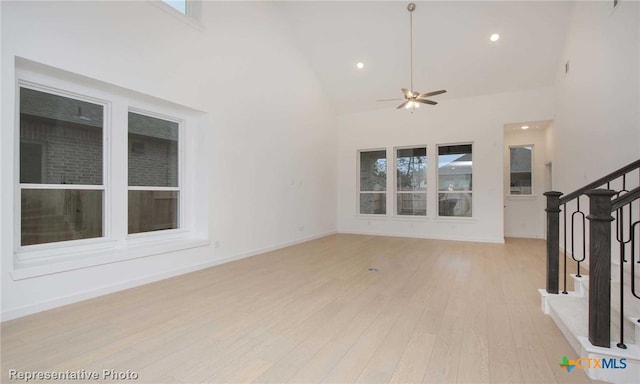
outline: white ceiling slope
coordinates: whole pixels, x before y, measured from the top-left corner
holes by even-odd
[[[521,90],[553,85],[563,48],[571,5],[569,1],[416,1],[417,7],[414,13],[414,90],[422,92],[444,89],[449,93],[433,98],[438,101],[456,98]],[[401,97],[400,88],[409,88],[409,16],[406,6],[410,1],[372,2],[326,2],[284,2],[277,4],[290,28],[294,38],[313,66],[327,94],[340,114],[379,108],[395,108],[397,102],[375,102],[376,99]],[[490,42],[489,38],[492,33],[499,33],[501,37],[497,43]],[[355,64],[359,61],[364,62],[366,68],[357,71]]]

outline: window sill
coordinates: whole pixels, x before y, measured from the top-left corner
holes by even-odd
[[[386,214],[355,214],[354,217],[359,219],[370,220],[385,220],[389,218],[390,217]]]
[[[453,223],[451,222],[460,223],[476,223],[477,219],[470,217],[442,217],[420,216],[412,216],[396,215],[392,216],[386,215],[369,215],[357,214],[353,216],[357,219],[366,220],[390,220],[394,221],[417,222],[444,222]]]
[[[176,239],[157,240],[134,245],[114,246],[108,249],[103,249],[80,253],[75,253],[71,256],[51,258],[32,260],[15,260],[14,269],[10,274],[13,280],[21,280],[91,267],[172,252],[210,245],[209,239],[203,238],[182,238]]]
[[[538,196],[534,195],[508,195],[507,198],[508,200],[512,200],[516,201],[521,200],[534,200],[538,198]]]
[[[460,223],[465,223],[472,224],[477,222],[476,218],[470,217],[437,217],[433,219],[435,222]]]
[[[394,215],[391,220],[398,221],[425,222],[430,220],[432,218],[428,216],[408,215]]]

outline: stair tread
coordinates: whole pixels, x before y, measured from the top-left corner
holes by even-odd
[[[570,295],[549,295],[547,299],[549,306],[558,317],[574,336],[580,336],[588,338],[588,299],[585,297]],[[638,323],[626,317],[625,326],[625,342],[635,344],[634,326],[640,327]],[[617,317],[611,316],[610,330],[611,340],[616,340],[619,338],[620,328]]]
[[[625,287],[624,304],[625,308],[624,312],[626,317],[631,317],[640,318],[640,300],[633,296],[628,285],[625,283]],[[612,313],[618,316],[620,311],[619,312],[620,301],[619,294],[620,284],[616,282],[611,282],[611,297]],[[588,297],[589,285],[589,276],[583,274],[581,278],[577,278],[573,274],[574,284],[580,284],[585,297]]]
[[[559,295],[550,295],[547,299],[549,305],[562,320],[566,327],[570,330],[573,335],[578,336],[588,337],[588,321],[584,321],[588,318],[588,307],[587,303],[583,298],[575,296]]]

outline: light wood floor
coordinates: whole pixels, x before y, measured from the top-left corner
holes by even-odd
[[[307,243],[52,310],[2,324],[2,381],[8,380],[8,369],[23,371],[103,370],[136,371],[140,378],[135,382],[200,383],[244,382],[269,383],[585,383],[592,382],[578,368],[569,373],[559,367],[562,356],[578,358],[551,319],[542,313],[537,289],[544,286],[544,242],[539,240],[509,239],[505,245],[350,235],[335,235]],[[379,268],[378,272],[367,271],[371,267]]]

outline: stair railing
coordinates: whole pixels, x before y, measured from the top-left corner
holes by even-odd
[[[640,244],[640,234],[636,235],[636,231],[640,229],[638,220],[634,221],[632,207],[640,198],[639,188],[628,190],[629,181],[640,168],[640,159],[572,192],[563,196],[562,192],[552,191],[544,193],[547,199],[547,256],[546,291],[551,294],[559,294],[560,260],[561,249],[563,255],[562,264],[563,294],[568,294],[567,281],[569,254],[576,266],[576,279],[581,278],[581,265],[588,260],[589,266],[589,341],[594,345],[609,348],[610,344],[611,290],[611,276],[612,222],[615,222],[616,235],[620,256],[620,299],[621,304],[619,348],[626,348],[624,341],[624,263],[631,263],[632,294],[636,297],[640,296],[635,288],[635,260],[640,258],[640,251],[636,251],[636,244]],[[631,248],[630,260],[626,258],[626,248]],[[560,226],[560,216],[561,212],[563,220],[562,232]],[[635,183],[640,184],[640,172]]]
[[[611,212],[616,212],[616,239],[619,245],[619,265],[620,287],[619,293],[620,301],[620,312],[619,316],[620,330],[619,340],[617,347],[623,349],[627,348],[624,342],[624,319],[625,315],[624,310],[624,300],[625,294],[624,277],[625,273],[624,268],[625,263],[630,264],[630,289],[631,293],[635,298],[640,299],[640,292],[636,292],[635,281],[636,281],[635,268],[637,263],[640,263],[640,254],[636,262],[636,254],[639,253],[636,244],[636,232],[640,224],[640,187],[636,187],[634,190],[618,193],[616,198],[610,202],[610,206]],[[637,219],[634,222],[633,213],[633,208],[635,202],[638,209]],[[626,251],[630,246],[630,258],[626,259]],[[625,228],[625,217],[629,219],[627,226]],[[625,229],[627,229],[627,233],[625,236]],[[628,215],[625,215],[625,208]],[[640,319],[636,320],[640,323]]]

